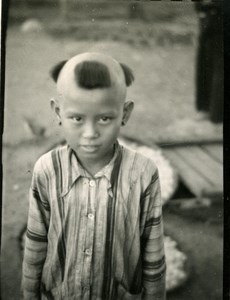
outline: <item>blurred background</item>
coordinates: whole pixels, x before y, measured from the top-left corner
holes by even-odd
[[[222,298],[222,247],[223,243],[222,170],[222,101],[223,89],[222,14],[221,5],[213,6],[212,1],[203,1],[199,7],[190,1],[165,1],[149,2],[119,1],[28,0],[11,0],[9,8],[6,41],[5,96],[3,148],[3,218],[1,267],[2,299],[20,299],[20,289],[23,236],[27,219],[28,201],[28,193],[34,164],[39,156],[64,141],[59,133],[56,117],[52,114],[49,103],[50,98],[56,95],[55,85],[50,78],[49,71],[54,64],[82,52],[89,51],[98,51],[108,54],[133,69],[136,81],[128,90],[127,99],[135,101],[135,109],[127,126],[122,129],[121,134],[127,142],[145,152],[157,157],[163,181],[165,234],[173,240],[178,251],[173,254],[169,251],[169,260],[171,270],[179,270],[178,273],[172,271],[168,285],[168,300],[189,299],[216,300]]]

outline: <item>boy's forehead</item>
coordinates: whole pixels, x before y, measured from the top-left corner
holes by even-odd
[[[81,88],[77,88],[73,90],[69,90],[67,94],[63,94],[59,96],[59,104],[66,109],[68,107],[75,108],[79,109],[79,107],[84,109],[85,107],[89,107],[92,112],[96,109],[106,109],[110,108],[113,109],[114,107],[118,108],[123,107],[124,103],[124,99],[119,91],[112,87],[113,88],[109,88],[97,89],[89,90]]]
[[[57,90],[60,95],[68,95],[74,93],[76,93],[79,88],[76,81],[75,74],[75,69],[77,65],[83,62],[88,61],[92,61],[96,62],[101,63],[107,67],[110,75],[111,83],[112,88],[118,89],[121,95],[125,97],[126,91],[126,86],[124,74],[120,64],[115,60],[111,57],[104,54],[98,53],[89,52],[81,54],[75,56],[68,61],[66,63],[63,67],[58,78],[57,83]]]

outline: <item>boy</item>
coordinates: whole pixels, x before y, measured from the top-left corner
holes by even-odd
[[[152,161],[139,154],[120,146],[117,140],[120,128],[127,123],[134,105],[129,101],[125,102],[126,94],[126,87],[130,85],[134,79],[132,72],[126,65],[119,63],[110,57],[99,53],[83,53],[57,65],[52,71],[52,76],[57,84],[58,98],[51,100],[51,106],[56,114],[68,145],[53,150],[42,156],[35,165],[31,187],[28,223],[23,268],[23,285],[24,299],[83,299],[102,300],[142,299],[160,300],[165,299],[165,266],[160,189],[157,169]]]

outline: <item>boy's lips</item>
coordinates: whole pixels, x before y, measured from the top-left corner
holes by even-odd
[[[101,145],[81,145],[82,148],[87,152],[93,152],[97,150],[100,146]]]

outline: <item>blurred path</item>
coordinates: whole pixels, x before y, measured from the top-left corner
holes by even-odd
[[[212,224],[197,220],[192,219],[191,215],[182,217],[179,212],[173,213],[166,208],[164,214],[165,232],[177,241],[183,251],[189,256],[190,277],[184,287],[175,291],[168,295],[167,300],[218,300],[222,299],[222,285],[223,259],[222,255],[223,243],[223,230],[222,223],[217,224]]]
[[[63,53],[62,44],[53,40],[44,33],[22,33],[19,27],[10,27],[7,34],[8,36],[6,50],[6,85],[5,108],[4,114],[5,119],[4,136],[4,142],[12,144],[16,144],[17,142],[31,138],[30,134],[26,131],[23,115],[27,115],[34,118],[47,127],[52,126],[54,121],[50,115],[49,99],[54,95],[54,86],[49,78],[49,68],[67,54]],[[50,132],[49,127],[46,131]]]

